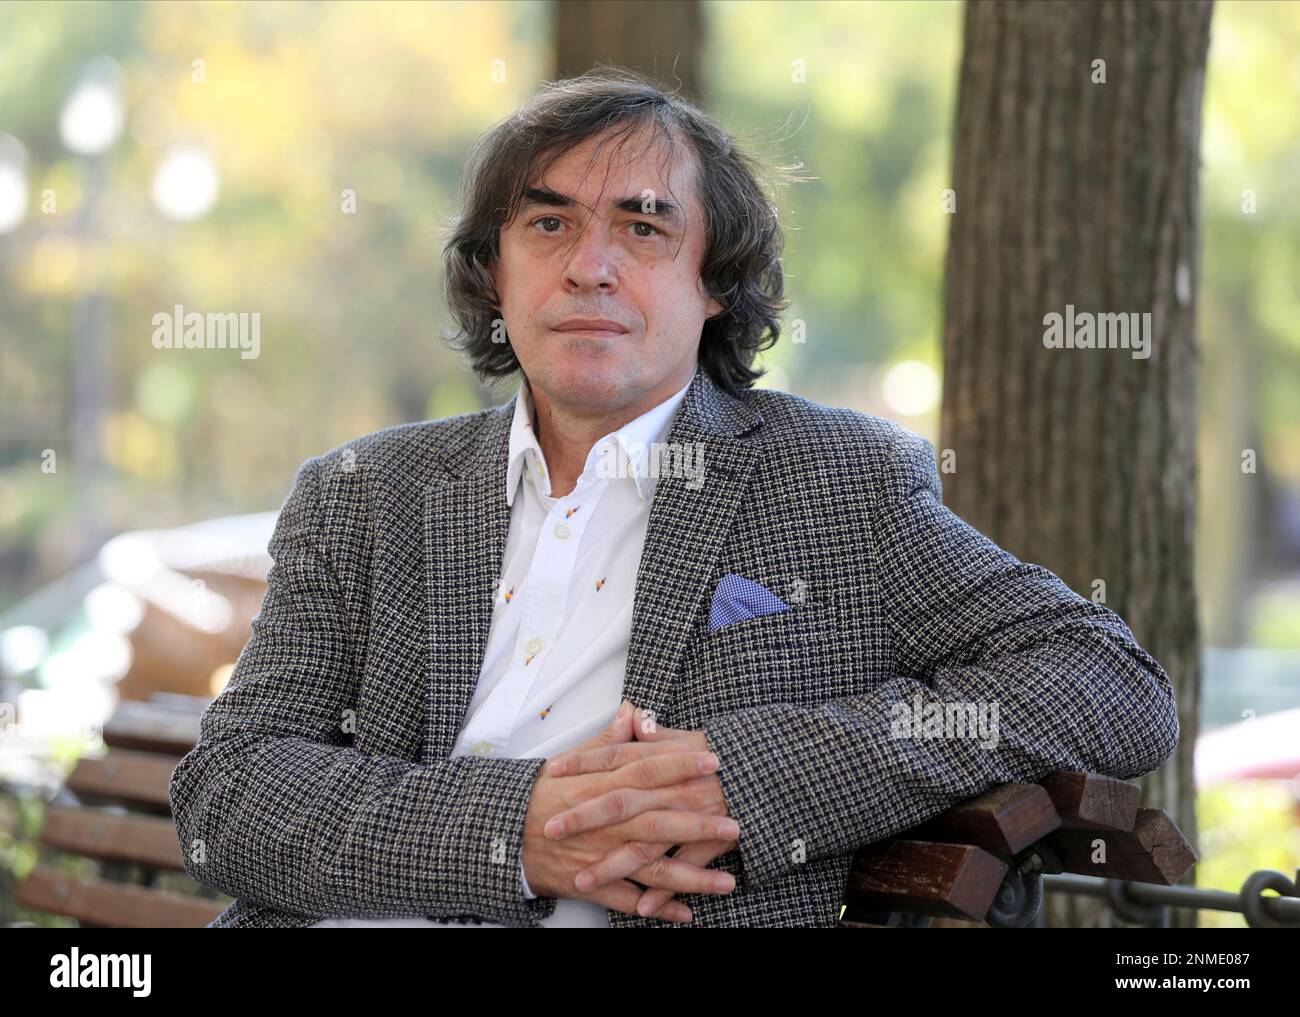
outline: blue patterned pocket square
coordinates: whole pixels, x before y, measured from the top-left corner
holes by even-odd
[[[711,632],[736,622],[790,609],[790,605],[762,585],[737,574],[726,574],[720,580],[711,603],[708,628]]]

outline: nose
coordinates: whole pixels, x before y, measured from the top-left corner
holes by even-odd
[[[604,224],[598,220],[587,224],[573,244],[564,270],[564,286],[571,292],[614,291],[617,287],[617,267],[613,248],[605,234]]]

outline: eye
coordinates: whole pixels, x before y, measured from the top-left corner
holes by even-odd
[[[662,230],[650,223],[642,221],[635,221],[630,224],[633,228],[642,227],[651,232],[635,234],[640,239],[650,239],[663,235]],[[559,217],[552,215],[539,217],[531,222],[531,226],[536,227],[545,222],[553,222],[558,224],[556,229],[541,228],[541,232],[546,235],[556,235],[563,223]]]

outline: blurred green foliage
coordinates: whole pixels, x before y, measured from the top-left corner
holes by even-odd
[[[1242,780],[1215,785],[1197,792],[1197,813],[1201,858],[1197,867],[1197,885],[1236,893],[1249,875],[1261,869],[1278,870],[1294,881],[1300,854],[1300,806],[1289,782],[1278,780]],[[1200,911],[1199,925],[1209,927],[1246,927],[1243,915],[1226,912]]]

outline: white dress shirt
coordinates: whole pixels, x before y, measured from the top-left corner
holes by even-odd
[[[550,474],[534,431],[534,406],[526,378],[518,390],[510,437],[505,487],[511,511],[509,534],[480,678],[452,754],[526,758],[552,757],[589,739],[611,723],[621,702],[636,581],[654,490],[648,446],[664,440],[689,383],[651,410],[594,443],[574,490],[561,498],[551,497]],[[552,916],[541,923],[547,927],[609,927],[605,907],[595,902],[560,897]],[[502,927],[492,923],[472,924],[414,917],[398,919],[330,918],[309,927]],[[521,868],[521,889],[527,897],[535,896],[528,888]]]

